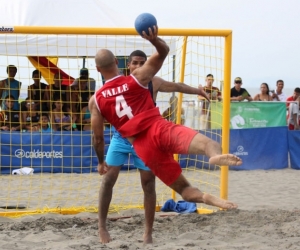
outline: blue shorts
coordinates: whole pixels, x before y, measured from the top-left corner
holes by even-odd
[[[107,165],[112,166],[122,166],[128,158],[130,153],[133,159],[134,165],[137,168],[143,170],[150,171],[150,169],[149,168],[145,166],[144,162],[138,157],[132,145],[128,140],[124,138],[116,131],[115,131],[111,139],[109,147],[106,156],[106,161]]]

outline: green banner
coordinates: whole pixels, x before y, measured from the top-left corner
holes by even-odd
[[[230,128],[234,129],[253,128],[269,127],[286,126],[286,102],[230,102]],[[211,103],[211,128],[216,129],[221,128],[222,120],[222,111],[223,105],[220,101],[215,103]]]

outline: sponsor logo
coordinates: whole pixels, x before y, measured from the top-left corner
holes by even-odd
[[[253,128],[254,127],[266,127],[268,122],[267,120],[259,120],[252,118],[250,118],[249,121]]]
[[[245,106],[244,111],[259,112],[260,112],[260,109],[255,107],[246,107]]]
[[[12,27],[6,27],[2,26],[2,28],[0,25],[0,32],[10,32],[8,33],[13,32],[14,32],[14,28]]]
[[[247,118],[247,117],[245,118],[238,114],[238,115],[233,116],[230,120],[231,123],[231,127],[234,129],[241,129],[245,127],[251,127],[255,128],[262,127],[267,127],[267,125],[269,121],[264,119]]]
[[[238,146],[237,147],[237,151],[233,153],[236,154],[234,155],[241,156],[248,155],[248,152],[244,151],[244,147],[240,145]]]
[[[246,123],[244,118],[240,115],[238,115],[240,114],[236,115],[230,119],[231,125],[233,129],[241,129],[245,126],[245,122]]]
[[[41,151],[37,150],[29,151],[25,151],[22,149],[17,149],[15,152],[15,156],[18,158],[54,158],[63,158],[63,156],[62,151]]]

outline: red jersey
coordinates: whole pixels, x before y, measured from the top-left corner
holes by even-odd
[[[295,101],[293,96],[291,96],[286,99],[287,104],[286,102],[287,107],[289,107],[290,103],[290,102]]]
[[[116,128],[116,130],[120,132],[123,137],[133,136],[143,131],[153,124],[156,119],[162,119],[158,108],[155,107],[148,88],[140,84],[134,76],[127,76],[119,75],[107,81],[106,82],[103,87],[98,90],[95,95],[96,104],[103,117]]]

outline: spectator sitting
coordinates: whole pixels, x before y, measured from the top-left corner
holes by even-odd
[[[288,124],[289,130],[300,130],[300,96],[295,100],[298,102],[291,103],[289,107],[289,113]]]
[[[90,131],[91,129],[91,114],[88,106],[85,106],[82,110],[80,114],[80,120],[79,118],[82,127],[82,131]],[[95,93],[90,93],[89,97],[89,101],[90,99],[93,95]]]
[[[69,108],[65,106],[60,98],[56,98],[54,101],[54,105],[55,107],[52,111],[51,120],[52,118],[52,127],[54,131],[68,131],[77,130],[75,122],[76,121],[76,117],[74,115],[72,118],[71,112]]]
[[[20,111],[13,108],[14,106],[15,100],[13,96],[12,95],[8,95],[5,99],[5,105],[4,103],[5,108],[4,110],[5,118],[2,124],[1,125],[1,130],[4,131],[20,131]]]
[[[72,88],[74,86],[78,86],[79,82],[79,80],[81,76],[85,76],[87,80],[88,84],[87,86],[88,88],[91,92],[95,92],[96,84],[96,83],[95,79],[91,78],[89,78],[89,70],[86,68],[82,68],[80,71],[80,76],[79,78],[75,79],[73,83],[71,84]]]
[[[230,100],[233,101],[241,101],[246,100],[250,101],[254,100],[252,98],[246,89],[242,88],[241,87],[242,83],[242,79],[240,77],[236,77],[234,81],[234,86],[235,87],[231,88],[230,96]]]
[[[51,110],[55,107],[51,107],[49,106],[53,103],[54,99],[60,98],[64,104],[66,104],[67,107],[70,107],[70,87],[65,85],[62,85],[62,80],[60,72],[59,72],[54,75],[54,83],[49,85],[48,86],[47,90],[47,94],[49,97],[48,109]]]
[[[36,111],[36,106],[35,102],[28,97],[25,101],[26,109],[26,111],[24,111],[20,114],[22,114],[21,119],[22,128],[25,129],[27,130],[25,131],[38,131],[39,129],[39,123],[40,117],[39,112]]]
[[[39,126],[39,131],[43,133],[52,132],[51,126],[50,125],[50,121],[49,117],[47,113],[42,113],[41,116],[41,118]]]
[[[34,70],[32,73],[32,78],[34,81],[34,83],[29,86],[28,87],[28,97],[35,102],[36,108],[36,110],[43,111],[48,111],[47,103],[49,99],[48,93],[47,91],[48,85],[44,83],[40,82],[42,76],[40,71],[38,70]]]
[[[22,83],[14,79],[17,72],[17,70],[16,66],[12,65],[8,65],[6,69],[7,75],[8,73],[8,78],[1,81],[0,82],[0,95],[1,99],[0,100],[0,104],[3,110],[4,110],[4,101],[6,96],[13,96],[16,101],[15,100],[13,109],[16,110],[20,110],[18,99],[19,99],[20,91]]]
[[[286,101],[286,97],[284,93],[282,91],[284,87],[284,81],[282,80],[278,80],[276,84],[276,90],[272,90],[271,93],[272,93],[271,95],[273,99],[273,101],[281,101],[285,102]]]
[[[297,86],[294,90],[294,91],[293,95],[289,97],[286,99],[287,103],[287,108],[288,108],[290,104],[289,102],[292,102],[297,100],[297,99],[300,95],[300,88],[298,87]]]
[[[262,83],[260,87],[261,93],[256,95],[253,100],[256,101],[273,101],[273,99],[270,95],[269,87],[267,83]]]

